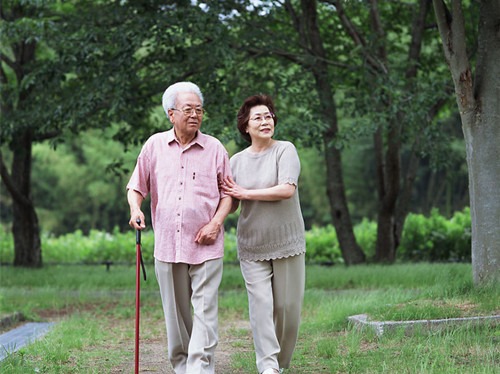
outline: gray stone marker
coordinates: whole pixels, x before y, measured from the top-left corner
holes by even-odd
[[[385,333],[401,327],[405,329],[405,333],[411,333],[418,326],[429,329],[458,324],[462,324],[466,323],[473,324],[484,323],[488,321],[492,321],[496,323],[500,322],[500,315],[475,317],[455,318],[444,319],[426,320],[402,321],[368,321],[368,316],[365,314],[360,314],[346,318],[356,326],[372,328],[376,332],[377,336],[381,336]]]
[[[4,359],[10,355],[28,344],[44,336],[55,323],[27,323],[23,325],[0,335],[0,361]]]

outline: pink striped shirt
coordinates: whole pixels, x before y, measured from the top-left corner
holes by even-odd
[[[155,134],[148,139],[139,154],[136,166],[126,189],[137,190],[145,199],[150,193],[151,202],[152,225],[155,235],[154,258],[163,262],[198,264],[223,256],[224,242],[223,226],[214,245],[201,245],[195,242],[195,237],[199,230],[211,220],[215,214],[220,200],[226,196],[218,186],[218,179],[231,175],[230,165],[227,152],[223,145],[214,137],[198,132],[194,140],[183,149],[176,137],[173,129],[168,131]]]

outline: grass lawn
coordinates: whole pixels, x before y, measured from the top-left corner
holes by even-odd
[[[471,264],[400,264],[391,266],[369,265],[350,267],[308,266],[300,336],[289,373],[497,373],[500,366],[500,329],[498,324],[489,323],[479,326],[465,325],[433,331],[420,330],[408,336],[401,330],[379,337],[371,330],[359,330],[347,323],[346,317],[366,312],[373,320],[398,320],[429,319],[500,314],[500,285],[477,289],[473,286]],[[135,267],[113,266],[107,272],[105,267],[79,266],[48,266],[38,270],[21,269],[0,266],[0,315],[21,312],[31,321],[56,321],[57,325],[43,339],[23,348],[0,363],[0,373],[133,373],[135,310]],[[257,373],[248,319],[247,298],[239,268],[233,265],[225,265],[219,300],[220,342],[216,355],[217,373]],[[141,370],[150,373],[172,373],[166,358],[166,343],[163,316],[153,267],[147,268],[148,280],[141,283]]]

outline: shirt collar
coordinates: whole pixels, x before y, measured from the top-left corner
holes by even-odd
[[[205,134],[204,134],[199,130],[198,129],[197,134],[188,147],[189,147],[197,143],[200,147],[205,148],[206,140],[207,139]],[[171,144],[172,141],[178,141],[175,134],[173,126],[172,129],[168,130],[167,133],[168,138],[167,139],[168,144]]]

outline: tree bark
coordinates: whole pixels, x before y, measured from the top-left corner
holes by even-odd
[[[336,149],[333,142],[338,133],[338,124],[335,103],[332,90],[332,85],[328,76],[328,66],[324,63],[326,56],[318,25],[316,1],[302,0],[302,10],[305,22],[304,28],[308,32],[302,39],[307,40],[311,54],[318,59],[310,67],[316,83],[322,115],[328,127],[323,133],[323,141],[325,149],[325,159],[327,171],[327,192],[329,199],[332,218],[344,261],[347,266],[366,262],[366,256],[357,242],[355,237],[348,207],[343,178],[343,174],[340,150]],[[298,30],[302,30],[298,24]]]
[[[31,177],[32,155],[32,140],[29,132],[25,132],[19,139],[15,146],[12,167],[12,178],[17,189],[22,193],[23,199],[13,199],[13,231],[15,255],[14,262],[14,266],[20,266],[37,268],[42,266],[41,245],[39,224],[37,216],[31,196]]]
[[[500,63],[500,26],[498,22],[500,18],[500,3],[496,0],[481,0],[478,39],[478,53],[475,78],[473,78],[472,71],[467,55],[464,19],[461,1],[451,0],[451,12],[442,0],[433,0],[446,62],[447,60],[455,87],[456,99],[460,113],[466,146],[468,171],[471,214],[472,254],[473,279],[475,284],[481,284],[498,281],[500,274],[500,176],[500,105]]]
[[[14,242],[14,266],[20,266],[37,268],[42,266],[42,262],[40,232],[38,220],[37,216],[31,196],[31,177],[32,155],[32,139],[29,131],[25,131],[22,135],[17,138],[13,146],[13,159],[12,163],[11,174],[9,175],[4,164],[3,158],[0,157],[2,179],[13,199],[13,225],[12,230]]]
[[[366,262],[366,256],[357,242],[354,233],[346,198],[340,151],[332,144],[338,131],[336,116],[330,118],[329,129],[323,133],[323,139],[325,150],[325,157],[327,172],[327,179],[326,184],[332,218],[336,232],[343,258],[346,265],[352,265]],[[335,104],[331,96],[330,111],[330,117],[336,113]]]
[[[379,203],[377,227],[377,236],[375,252],[375,261],[381,263],[394,263],[396,258],[397,241],[396,240],[396,206],[400,191],[401,169],[401,142],[400,138],[401,132],[401,127],[397,124],[393,124],[389,131],[387,143],[387,150],[384,164],[376,166],[381,169],[378,173],[383,179],[379,184]]]
[[[27,124],[20,123],[14,130],[10,143],[10,147],[14,153],[10,175],[7,169],[0,150],[0,175],[13,200],[13,223],[12,230],[14,242],[14,265],[36,268],[42,266],[41,245],[39,223],[32,199],[31,192],[32,146],[34,140],[32,132]],[[24,103],[30,100],[29,96],[32,88],[22,88],[23,78],[30,74],[30,65],[36,60],[36,50],[37,42],[25,40],[17,43],[12,43],[11,48],[13,59],[2,54],[2,59],[15,73],[16,80],[11,86],[17,85],[17,102],[13,103],[7,99],[7,92],[3,92],[1,111],[3,116],[7,116],[16,111],[22,112]],[[15,4],[10,10],[9,14],[2,13],[2,19],[16,20],[22,18],[25,12],[30,12],[20,4]],[[2,70],[2,83],[7,84],[7,74]]]

